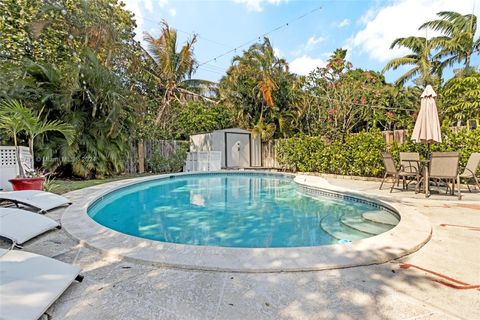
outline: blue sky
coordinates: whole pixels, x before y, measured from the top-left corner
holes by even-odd
[[[301,74],[306,74],[317,66],[322,66],[334,50],[341,47],[348,49],[348,58],[355,67],[380,71],[388,60],[408,53],[399,49],[389,50],[390,43],[396,38],[413,35],[432,37],[436,34],[432,31],[426,32],[417,30],[422,23],[435,17],[435,13],[441,11],[457,11],[465,14],[474,12],[480,18],[480,0],[333,0],[329,1],[301,0],[189,0],[123,0],[126,4],[126,8],[135,14],[137,21],[137,39],[142,40],[144,31],[157,36],[160,30],[159,22],[163,19],[167,21],[171,27],[176,28],[181,42],[191,37],[192,32],[198,34],[198,40],[195,46],[195,57],[201,65],[193,77],[203,79],[218,81],[230,64],[233,56],[239,54],[262,35],[288,22],[289,25],[272,32],[268,36],[278,55],[289,61],[291,71]],[[406,68],[386,73],[387,81],[394,81]],[[236,52],[229,53],[210,62],[202,64],[236,48]],[[480,59],[478,55],[472,60],[475,65],[480,65]],[[249,45],[239,47],[248,41]],[[477,28],[477,38],[480,33]]]

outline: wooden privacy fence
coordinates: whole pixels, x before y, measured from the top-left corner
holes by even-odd
[[[262,142],[261,149],[261,160],[262,158],[261,166],[265,168],[280,168],[280,166],[277,160],[276,147],[275,147],[277,143],[278,140],[271,140],[266,142]]]
[[[406,129],[401,129],[403,130],[383,131],[382,132],[385,141],[387,144],[391,144],[395,143],[402,144],[407,141],[411,138],[411,134],[412,132]],[[455,132],[456,132],[462,129],[466,129],[466,126],[457,126],[453,127],[448,128]]]
[[[410,134],[408,130],[394,130],[392,131],[382,131],[382,134],[384,139],[387,144],[391,144],[395,143],[402,144],[409,139]]]
[[[184,141],[166,140],[161,140],[153,141],[147,140],[142,143],[136,143],[130,142],[132,152],[130,157],[127,161],[125,171],[129,173],[142,173],[142,168],[145,169],[147,163],[155,152],[159,152],[163,157],[168,158],[172,157],[178,151],[180,144]],[[281,169],[277,159],[276,146],[279,140],[271,140],[266,142],[262,142],[261,151],[261,166],[264,168],[274,168]],[[382,131],[383,136],[386,143],[389,144],[395,143],[402,144],[410,139],[411,131],[403,129],[402,130]],[[462,129],[463,127],[452,127],[451,129],[455,131]]]
[[[174,156],[180,147],[180,144],[184,141],[168,140],[158,140],[154,141],[148,140],[142,141],[144,142],[130,143],[131,152],[130,156],[126,163],[125,168],[125,172],[132,174],[139,173],[143,173],[146,169],[147,164],[152,157],[155,152],[157,152],[161,155],[166,158],[170,158]]]

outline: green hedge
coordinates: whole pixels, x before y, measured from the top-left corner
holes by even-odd
[[[338,140],[330,141],[325,141],[322,137],[300,136],[279,141],[277,145],[277,157],[280,164],[288,167],[295,171],[308,172],[317,172],[348,175],[375,176],[380,175],[383,170],[383,163],[381,158],[380,151],[385,149],[385,143],[382,135],[380,131],[373,131],[369,132],[363,132],[347,137],[344,142]]]
[[[364,176],[381,176],[384,170],[381,152],[388,149],[398,161],[399,152],[408,151],[419,151],[424,158],[427,152],[427,146],[408,141],[403,144],[386,145],[381,132],[377,130],[363,132],[347,137],[344,142],[338,140],[326,141],[322,137],[298,136],[289,139],[279,140],[277,147],[277,158],[280,164],[289,168],[294,171],[307,172],[317,172],[333,174]],[[443,137],[444,143],[432,145],[431,151],[461,151],[461,166],[463,167],[472,152],[480,152],[480,129],[467,131],[463,130],[455,132],[445,129]]]
[[[459,151],[461,156],[460,161],[460,166],[462,170],[471,154],[475,152],[480,152],[480,128],[473,130],[462,129],[457,131],[453,131],[449,129],[442,129],[442,143],[438,144],[431,144],[431,152],[440,151],[440,152]],[[428,146],[424,144],[414,144],[409,140],[402,144],[394,144],[390,146],[390,150],[397,161],[399,158],[399,152],[407,152],[405,151],[419,152],[424,160],[427,155]]]
[[[188,142],[178,141],[177,144],[178,144],[177,149],[175,154],[170,157],[166,157],[161,154],[159,150],[155,151],[147,162],[147,171],[154,173],[168,173],[181,172],[184,165],[189,146]]]

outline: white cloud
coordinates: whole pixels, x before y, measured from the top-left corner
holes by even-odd
[[[263,9],[262,4],[265,3],[276,5],[278,5],[284,2],[288,2],[290,0],[234,0],[234,2],[244,4],[246,5],[248,10],[251,11],[261,12]]]
[[[283,55],[280,49],[276,47],[273,48],[273,52],[275,56],[275,57],[279,58],[283,58]]]
[[[298,56],[303,55],[311,51],[316,47],[316,45],[320,43],[325,41],[326,39],[325,37],[312,35],[313,36],[309,37],[306,43],[301,45],[301,47],[297,49],[290,52],[290,54],[294,56]]]
[[[136,0],[138,1],[133,0],[133,2],[135,2],[142,3],[144,8],[150,13],[152,13],[154,9],[154,0]],[[162,8],[166,6],[168,4],[168,0],[157,0],[155,3],[159,5],[158,6]],[[124,2],[130,1],[128,0],[124,0]],[[132,2],[131,0],[130,2]]]
[[[312,71],[318,67],[323,67],[327,64],[326,63],[323,59],[319,58],[313,58],[307,55],[302,56],[295,59],[289,63],[290,69],[290,71],[296,73],[300,75],[307,75]]]
[[[317,37],[314,35],[308,39],[306,44],[305,45],[304,50],[307,51],[308,51],[315,47],[317,44],[322,42],[326,40],[325,38],[320,36],[318,37]]]
[[[147,11],[151,13],[152,11],[153,13],[153,5],[152,0],[143,0],[143,5]]]
[[[144,22],[144,14],[145,10],[151,13],[154,11],[154,5],[158,5],[161,9],[168,5],[168,0],[122,0],[125,4],[125,9],[131,11],[135,16],[134,18],[137,24],[135,40],[142,42],[145,47],[145,44],[143,38],[143,33],[145,29]],[[173,8],[167,10],[172,17],[176,15],[176,10]]]
[[[346,18],[344,19],[339,23],[338,27],[342,28],[346,27],[350,25],[350,20]]]
[[[143,41],[143,36],[142,32],[144,29],[144,17],[140,5],[143,1],[129,0],[123,0],[121,1],[125,3],[125,9],[128,10],[134,14],[134,18],[137,24],[135,40],[139,41]]]
[[[357,23],[361,25],[366,25],[374,16],[376,12],[377,11],[373,8],[370,8],[368,11],[357,20]]]
[[[479,0],[464,0],[460,1],[444,0],[398,0],[386,6],[375,9],[370,9],[363,17],[359,19],[359,23],[364,25],[363,29],[356,33],[353,37],[348,40],[346,45],[351,46],[354,51],[359,50],[368,54],[370,58],[383,62],[399,56],[409,51],[397,48],[389,50],[391,43],[397,38],[411,36],[426,36],[430,37],[438,35],[432,31],[418,30],[419,26],[429,20],[437,19],[436,13],[442,11],[455,11],[465,14],[472,13],[473,3]]]

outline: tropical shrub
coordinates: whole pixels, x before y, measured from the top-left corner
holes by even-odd
[[[153,173],[165,173],[180,172],[185,164],[186,156],[188,149],[188,143],[184,142],[177,145],[177,150],[173,156],[167,157],[161,154],[160,150],[156,150],[151,157],[147,162],[147,170]]]
[[[379,176],[383,170],[383,166],[380,151],[385,149],[385,143],[381,132],[377,130],[373,130],[369,132],[361,132],[357,134],[346,137],[345,142],[339,139],[329,141],[321,137],[303,136],[297,136],[293,138],[280,140],[277,146],[277,154],[280,164],[302,172],[318,172],[334,174],[370,176]]]
[[[293,129],[289,125],[292,121],[292,113],[288,111],[294,103],[295,87],[297,76],[289,72],[287,62],[283,59],[276,56],[273,47],[268,38],[264,38],[262,43],[255,43],[240,55],[233,57],[232,64],[220,81],[219,88],[220,97],[231,112],[231,119],[242,128],[252,128],[265,140],[274,136],[285,135]]]
[[[442,134],[443,142],[439,144],[431,144],[431,153],[436,151],[443,152],[456,151],[460,152],[460,165],[463,169],[471,154],[475,152],[480,152],[480,129],[471,130],[463,129],[455,131],[447,128],[442,128]],[[399,152],[419,152],[422,158],[427,158],[428,146],[424,144],[415,144],[409,140],[408,140],[401,144],[394,143],[390,147],[392,154],[398,161],[399,157]]]
[[[277,158],[280,164],[295,171],[364,176],[380,176],[384,171],[383,163],[380,152],[387,150],[391,151],[398,164],[399,152],[419,152],[422,158],[426,158],[428,146],[424,144],[415,144],[408,139],[402,144],[395,143],[387,146],[380,131],[376,130],[366,131],[347,137],[345,141],[337,140],[329,141],[319,136],[298,136],[288,139],[279,140],[277,147]],[[443,152],[454,151],[459,151],[461,156],[460,165],[462,170],[472,152],[480,152],[480,129],[472,130],[463,129],[456,131],[444,129],[443,143],[431,145],[431,151],[439,151]]]
[[[175,117],[173,120],[173,126],[175,127],[173,139],[183,139],[188,140],[190,135],[195,134],[209,132],[214,130],[228,128],[231,124],[231,122],[228,109],[223,105],[212,104],[196,101],[191,101],[184,105],[175,104],[174,109]]]
[[[470,75],[462,77],[454,77],[446,83],[442,91],[444,104],[446,106],[445,113],[448,120],[450,120],[451,124],[456,124],[456,122],[464,122],[471,119],[480,119],[480,73],[476,72],[472,72]]]
[[[45,116],[49,119],[60,119],[64,122],[71,124],[79,134],[71,145],[67,145],[63,139],[57,135],[44,135],[36,152],[39,158],[43,159],[43,166],[53,171],[58,169],[68,175],[72,174],[81,177],[101,177],[121,173],[130,151],[127,143],[132,126],[131,118],[126,115],[132,112],[133,106],[128,104],[125,97],[128,93],[122,84],[121,79],[101,64],[93,52],[87,50],[82,56],[82,62],[75,67],[61,69],[54,65],[46,63],[34,63],[27,65],[26,74],[31,84],[25,87],[36,94],[30,97],[31,106],[36,109],[35,97],[43,101],[46,107]]]

